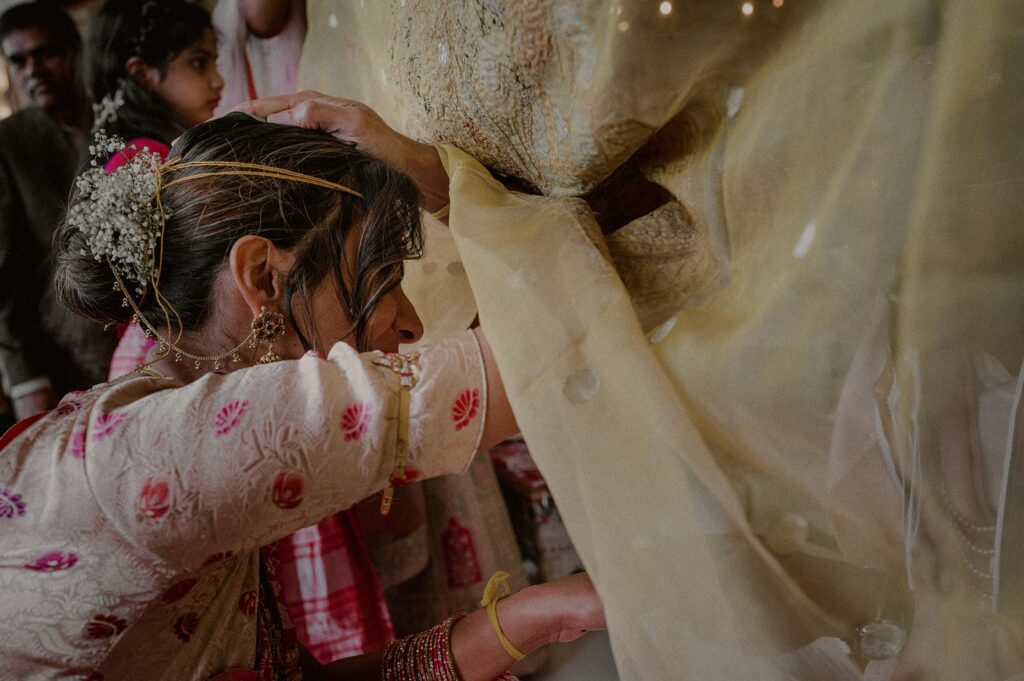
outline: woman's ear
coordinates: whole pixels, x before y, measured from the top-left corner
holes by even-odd
[[[228,260],[228,267],[233,281],[239,293],[255,316],[264,306],[272,310],[278,310],[283,306],[284,298],[285,279],[294,261],[294,256],[289,252],[279,248],[266,238],[253,235],[246,235],[237,240],[232,246]]]
[[[140,56],[132,56],[125,62],[125,71],[134,81],[147,90],[153,87],[151,71],[152,71]]]

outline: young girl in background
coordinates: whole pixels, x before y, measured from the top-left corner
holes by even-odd
[[[171,142],[187,129],[210,118],[219,102],[224,83],[216,68],[217,42],[209,13],[198,5],[182,0],[108,0],[94,22],[88,53],[89,78],[96,105],[95,129],[128,141],[125,150],[112,156],[105,167],[109,173],[134,156],[137,151],[146,147],[166,158]],[[130,325],[125,330],[112,359],[109,378],[114,379],[132,371],[145,360],[154,342],[145,336],[137,325]]]
[[[170,143],[185,130],[210,118],[220,101],[224,82],[216,68],[217,41],[209,13],[201,7],[183,0],[108,0],[95,21],[90,41],[89,60],[91,86],[98,110],[96,128],[134,143],[140,140],[165,155]]]

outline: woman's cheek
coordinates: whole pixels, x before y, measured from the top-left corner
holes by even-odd
[[[388,352],[394,352],[398,350],[398,338],[392,328],[398,307],[393,295],[389,293],[382,297],[369,320],[368,329],[368,339],[372,349],[379,349]]]

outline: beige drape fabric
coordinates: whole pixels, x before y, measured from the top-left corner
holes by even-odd
[[[1024,187],[1024,6],[1020,0],[755,2],[673,2],[667,16],[656,2],[448,3],[433,13],[417,2],[362,3],[333,0],[312,6],[303,85],[366,101],[403,131],[442,142],[452,181],[451,233],[459,254],[430,252],[410,286],[414,299],[435,284],[458,289],[466,276],[532,452],[550,484],[573,540],[606,601],[618,669],[624,679],[1010,679],[1024,673],[1024,635],[1019,606],[994,601],[992,593],[1021,593],[1022,569],[1002,547],[1021,541],[1013,525],[997,529],[1002,509],[1020,504],[1022,481],[1007,478],[1014,413],[1019,413],[1024,334],[1024,235],[1019,218]],[[645,282],[622,260],[610,266],[587,205],[577,199],[633,154],[643,174],[673,193],[708,246],[709,280],[678,299],[678,312],[645,334],[634,309]],[[493,179],[474,158],[549,195],[513,194]],[[878,636],[908,634],[899,655],[870,662],[857,652],[883,652]],[[425,321],[458,316],[427,303]]]

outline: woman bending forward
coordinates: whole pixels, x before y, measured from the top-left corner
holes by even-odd
[[[369,496],[394,484],[463,471],[475,451],[514,433],[515,424],[484,335],[470,330],[409,356],[393,354],[422,335],[420,321],[400,287],[404,260],[420,255],[419,201],[432,209],[446,189],[422,194],[438,178],[408,176],[323,132],[264,123],[237,113],[196,127],[177,141],[166,164],[143,152],[108,176],[98,168],[86,174],[59,238],[58,290],[72,309],[103,324],[137,319],[155,336],[163,356],[144,371],[66,398],[55,411],[15,427],[0,443],[0,651],[5,677],[24,679],[396,679],[435,678],[492,679],[508,669],[513,655],[605,624],[597,596],[586,576],[529,588],[500,601],[495,628],[484,610],[389,646],[386,651],[321,667],[299,651],[275,589],[275,557],[261,547]],[[356,124],[359,146],[368,150],[415,149],[422,155],[401,169],[438,168],[436,152],[398,137],[385,128]]]

